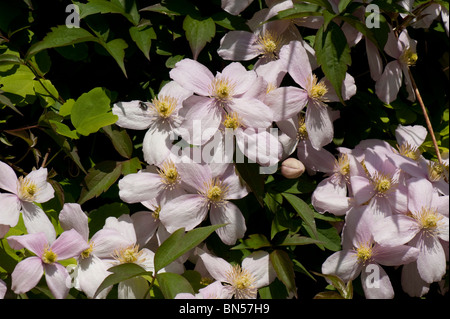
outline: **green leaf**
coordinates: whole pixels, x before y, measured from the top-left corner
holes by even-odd
[[[196,228],[186,233],[183,227],[176,231],[162,243],[155,253],[154,263],[155,271],[157,272],[171,263],[181,256],[201,243],[213,232],[217,229],[225,225],[213,225],[204,227]]]
[[[279,12],[273,17],[267,21],[282,20],[287,20],[305,17],[312,16],[323,16],[322,9],[320,6],[314,4],[302,3],[295,3],[293,8],[283,10]]]
[[[150,60],[150,54],[149,56],[151,45],[151,40],[157,39],[156,38],[156,34],[153,28],[149,26],[140,26],[138,27],[134,26],[129,29],[129,32],[132,39],[143,53],[148,60]]]
[[[352,281],[349,281],[346,285],[345,283],[342,279],[337,276],[333,275],[327,275],[315,272],[312,272],[313,274],[326,278],[338,291],[341,296],[345,299],[352,299],[353,297],[353,292]]]
[[[195,293],[192,287],[187,279],[180,275],[174,273],[170,273],[166,272],[167,273],[163,273],[157,274],[156,278],[160,287],[161,291],[166,299],[174,299],[178,293],[189,293],[194,295]]]
[[[136,25],[138,24],[140,19],[136,6],[135,1],[125,1],[125,3],[118,1],[96,0],[91,0],[87,3],[73,2],[79,7],[80,11],[80,20],[90,15],[99,13],[103,14],[108,13],[115,13],[120,14],[127,18],[130,22]]]
[[[19,96],[20,98],[13,96],[9,97],[14,104],[16,104],[24,99],[29,95],[33,96],[35,95],[34,88],[34,81],[35,75],[27,66],[23,65],[15,65],[11,68],[5,64],[4,66],[0,66],[0,86],[2,91],[6,93],[10,93]]]
[[[301,218],[309,228],[310,233],[313,237],[313,238],[317,239],[317,231],[315,222],[314,217],[314,211],[310,208],[308,204],[298,197],[294,195],[286,193],[281,194],[286,198]]]
[[[248,239],[240,240],[242,244],[239,244],[231,248],[232,250],[249,249],[258,249],[264,247],[271,247],[271,243],[269,241],[264,235],[260,234],[251,234]]]
[[[340,2],[339,0],[338,9],[339,13],[342,13],[353,0],[341,0]]]
[[[101,43],[103,46],[108,52],[116,61],[126,77],[127,77],[127,75],[124,64],[125,50],[128,46],[128,44],[122,39],[115,39],[106,43],[104,42]]]
[[[44,79],[46,80],[42,79],[38,81],[36,79],[34,82],[34,88],[36,95],[40,97],[42,101],[41,105],[44,107],[48,107],[54,105],[57,101],[59,94],[55,87],[54,86],[50,81],[51,80]]]
[[[59,110],[59,115],[63,116],[63,117],[67,116],[71,114],[72,108],[75,103],[75,100],[73,99],[69,99],[62,105],[61,106]]]
[[[106,288],[119,283],[125,280],[133,278],[139,276],[145,276],[143,275],[152,276],[153,273],[147,271],[138,265],[133,263],[124,263],[110,268],[107,270],[113,273],[105,278],[98,288],[94,295],[94,298],[102,291]]]
[[[237,172],[242,180],[246,183],[256,197],[262,208],[264,205],[264,199],[265,195],[264,188],[264,175],[260,174],[259,170],[260,166],[255,163],[246,163],[236,162],[235,165]]]
[[[127,205],[123,203],[112,203],[110,204],[106,204],[101,206],[96,209],[91,211],[88,216],[89,218],[89,231],[91,236],[101,229],[102,229],[105,224],[105,220],[109,217],[119,217],[122,215],[131,213]]]
[[[326,77],[331,83],[342,103],[344,103],[342,96],[342,84],[344,81],[348,67],[351,63],[350,49],[347,42],[345,35],[338,25],[331,20],[326,30],[322,26],[318,31],[316,35],[315,44],[316,55],[318,64],[320,65]]]
[[[279,250],[275,250],[270,253],[270,260],[274,269],[277,274],[277,276],[284,284],[289,292],[294,294],[297,298],[297,290],[295,282],[295,278],[294,267],[292,262],[289,256],[285,251]]]
[[[113,124],[117,121],[118,117],[111,112],[110,100],[103,88],[95,88],[90,91],[81,95],[76,101],[72,107],[71,112],[71,120],[78,133],[85,136],[96,132],[101,128]]]
[[[53,127],[54,130],[60,135],[71,138],[72,139],[78,139],[79,137],[76,131],[77,130],[71,130],[66,124],[59,122],[55,120],[49,120],[49,122]]]
[[[299,245],[318,244],[323,244],[323,242],[309,237],[303,236],[297,234],[293,234],[286,237],[281,244],[278,244],[278,246],[284,246]]]
[[[97,197],[111,187],[121,175],[121,164],[113,161],[105,161],[96,165],[89,170],[83,182],[83,188],[81,191],[80,197],[78,201],[80,205],[84,203],[88,200],[94,197]]]
[[[206,43],[211,41],[214,36],[216,31],[215,26],[214,20],[211,18],[195,18],[189,15],[183,20],[183,28],[186,33],[186,37],[189,43],[191,50],[193,54],[193,58],[196,60],[201,50],[205,47]]]
[[[22,64],[22,61],[19,56],[18,56],[11,54],[1,54],[0,57],[0,65],[18,64]]]
[[[126,158],[130,159],[133,151],[133,145],[131,139],[128,134],[126,130],[115,125],[113,126],[106,126],[102,128],[104,132],[108,137],[119,154]]]
[[[46,35],[43,40],[36,43],[31,46],[28,51],[26,55],[27,59],[39,52],[46,49],[66,46],[71,45],[82,42],[90,41],[99,42],[98,38],[94,36],[89,32],[82,28],[69,28],[65,26],[61,25],[56,27],[51,28],[51,32]]]

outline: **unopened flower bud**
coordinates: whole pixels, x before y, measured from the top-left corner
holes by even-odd
[[[294,179],[299,177],[304,173],[305,169],[305,168],[302,162],[297,159],[293,158],[287,158],[281,165],[281,172],[283,176],[290,179]]]

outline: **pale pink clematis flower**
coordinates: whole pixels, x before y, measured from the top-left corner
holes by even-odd
[[[184,59],[176,64],[174,69],[170,70],[170,77],[186,89],[196,94],[186,99],[183,103],[183,107],[180,111],[180,115],[184,117],[184,121],[179,129],[181,136],[189,143],[195,145],[201,145],[209,141],[229,115],[232,118],[235,114],[240,120],[240,124],[246,128],[253,128],[264,129],[272,126],[273,111],[259,99],[266,90],[266,86],[263,79],[258,77],[254,70],[249,71],[237,61],[226,66],[222,71],[214,76],[210,70],[198,62],[190,59]]]
[[[52,242],[47,241],[45,233],[36,233],[19,236],[11,236],[7,238],[9,245],[14,249],[19,250],[25,247],[37,256],[28,257],[17,264],[12,274],[12,290],[17,294],[26,293],[37,285],[44,274],[48,286],[53,295],[58,299],[62,299],[67,296],[70,288],[67,283],[70,278],[68,272],[65,267],[60,264],[59,261],[76,257],[85,250],[90,247],[77,231],[73,230],[69,230],[62,233],[57,239]]]
[[[215,256],[197,248],[196,251],[211,276],[216,280],[225,284],[224,287],[228,296],[224,299],[229,299],[233,297],[237,299],[256,299],[258,289],[269,285],[275,279],[276,274],[270,261],[269,253],[262,251],[257,251],[244,258],[241,265],[232,265],[225,260]]]
[[[247,188],[241,184],[240,178],[235,171],[234,165],[228,164],[213,164],[207,165],[191,164],[186,168],[192,168],[191,174],[186,174],[186,182],[190,187],[188,194],[182,195],[166,203],[162,208],[159,216],[161,221],[168,231],[172,233],[176,230],[183,227],[187,230],[191,230],[202,222],[207,217],[208,211],[211,224],[228,224],[216,230],[216,232],[223,242],[228,245],[234,244],[238,238],[242,238],[246,230],[245,220],[239,208],[229,200],[244,198],[248,193]]]
[[[239,14],[247,8],[253,1],[254,0],[221,0],[221,6],[223,10],[233,15],[237,15]]]
[[[79,233],[87,244],[89,248],[81,252],[77,258],[78,262],[74,270],[74,284],[75,288],[84,292],[88,298],[93,298],[99,286],[106,277],[111,274],[107,269],[111,266],[103,260],[108,259],[113,255],[114,251],[120,248],[124,241],[123,237],[117,230],[111,229],[102,229],[98,231],[90,238],[89,234],[88,217],[82,210],[80,205],[75,203],[65,203],[59,215],[59,219],[61,226],[64,230],[74,229]],[[95,297],[104,299],[112,287],[103,291]]]
[[[199,289],[199,291],[197,294],[193,295],[189,293],[180,293],[176,295],[174,299],[226,299],[229,295],[228,291],[227,290],[222,284],[220,281],[216,281],[212,283],[203,288]]]
[[[266,97],[265,101],[274,111],[276,121],[286,120],[295,116],[306,106],[305,124],[309,139],[314,148],[319,149],[332,141],[334,133],[333,123],[334,111],[325,103],[328,102],[340,101],[329,81],[325,78],[319,81],[313,73],[310,61],[306,51],[301,42],[297,41],[291,41],[289,45],[292,53],[288,67],[288,72],[293,79],[301,88],[291,86],[285,87],[280,87],[270,92]],[[342,95],[344,100],[347,100],[356,93],[356,88],[353,77],[347,74],[342,86]]]
[[[419,278],[424,282],[428,284],[439,281],[446,274],[446,253],[444,247],[448,248],[448,244],[445,247],[442,242],[448,243],[449,240],[449,218],[448,218],[449,206],[448,196],[440,196],[434,191],[430,182],[425,179],[419,178],[413,178],[408,181],[408,204],[409,214],[397,214],[386,218],[376,223],[374,227],[374,237],[376,241],[385,246],[395,246],[401,244],[407,244],[418,249],[419,253],[416,263],[404,269],[402,275],[408,281],[414,281]],[[407,284],[402,286],[409,295],[417,296],[422,293],[422,288],[411,284]]]
[[[34,233],[43,232],[47,235],[47,240],[52,241],[56,238],[56,233],[54,227],[45,213],[41,208],[33,203],[44,203],[54,197],[54,190],[50,183],[47,182],[47,168],[40,168],[31,172],[26,176],[17,177],[13,169],[4,162],[0,162],[0,188],[10,193],[0,193],[0,205],[2,208],[0,215],[0,224],[13,227],[18,223],[20,212],[22,211],[23,220],[27,229],[28,233]]]
[[[169,155],[171,147],[174,131],[181,123],[183,119],[178,114],[184,100],[193,94],[181,87],[176,83],[172,81],[163,86],[158,95],[150,102],[144,102],[136,100],[128,102],[119,102],[114,104],[112,111],[118,118],[117,125],[124,128],[138,130],[147,130],[143,142],[143,152],[145,161],[151,165],[160,165]]]
[[[338,276],[345,282],[351,281],[355,279],[361,274],[361,282],[366,298],[371,299],[390,299],[394,297],[394,291],[388,275],[380,265],[391,266],[397,266],[414,262],[417,258],[419,252],[417,248],[404,245],[384,246],[374,240],[371,224],[373,225],[372,214],[367,212],[368,206],[351,209],[347,214],[343,234],[342,250],[334,253],[322,264],[322,274],[332,274]],[[377,278],[373,277],[374,273],[378,275]]]
[[[418,57],[416,51],[416,41],[410,38],[406,30],[399,34],[398,40],[392,30],[389,34],[388,39],[384,49],[386,53],[395,59],[387,64],[382,74],[376,82],[375,88],[376,94],[379,98],[382,101],[389,104],[396,99],[404,78],[409,100],[413,101],[416,99],[412,86],[412,82],[409,73],[408,68],[416,63]]]

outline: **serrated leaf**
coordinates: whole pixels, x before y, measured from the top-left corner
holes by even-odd
[[[76,101],[72,107],[71,112],[71,120],[78,133],[86,136],[97,131],[101,128],[113,124],[117,121],[118,117],[111,112],[110,100],[103,88],[95,88],[90,91],[81,95]]]
[[[94,36],[89,32],[82,28],[69,28],[65,26],[61,25],[56,27],[51,28],[51,30],[44,38],[44,39],[32,45],[28,51],[25,57],[29,58],[39,52],[46,49],[60,47],[74,44],[89,41],[99,42],[98,38]]]
[[[289,292],[294,294],[297,298],[297,290],[295,282],[295,278],[294,267],[292,262],[289,256],[285,251],[279,250],[275,250],[269,254],[270,260],[274,269],[277,274],[277,276],[284,284]]]
[[[317,231],[315,222],[314,217],[314,211],[310,208],[308,204],[298,197],[294,195],[286,193],[281,194],[286,198],[301,218],[309,228],[311,233],[309,234],[313,236],[313,238],[317,239]]]
[[[332,21],[330,21],[326,30],[322,27],[317,31],[315,42],[315,48],[317,61],[325,75],[332,85],[342,103],[344,103],[342,96],[342,84],[344,81],[348,67],[351,63],[350,49],[347,42],[345,35],[338,25]]]
[[[149,54],[151,46],[151,41],[155,39],[156,39],[156,34],[153,28],[149,26],[142,26],[138,27],[134,26],[129,29],[129,32],[132,39],[148,60],[150,60],[150,56]]]
[[[213,225],[211,226],[201,227],[185,232],[184,228],[181,228],[176,231],[162,243],[155,253],[154,263],[155,271],[157,272],[190,250],[194,248],[202,242],[213,232],[217,229],[225,225]]]
[[[107,13],[115,13],[120,14],[127,18],[131,23],[135,24],[135,25],[139,23],[139,15],[136,8],[135,1],[130,6],[130,1],[126,4],[128,9],[127,11],[124,5],[119,2],[103,0],[91,0],[87,3],[83,3],[73,2],[79,7],[80,11],[80,20],[90,15],[100,13],[104,14]]]
[[[104,132],[108,137],[119,154],[126,158],[130,159],[133,151],[133,145],[131,139],[128,134],[126,130],[114,125],[115,126],[106,126],[102,128]]]
[[[193,56],[194,60],[196,60],[201,50],[205,47],[206,43],[211,41],[214,36],[216,31],[215,26],[214,20],[211,18],[195,18],[189,15],[187,15],[183,22],[183,28],[186,34],[186,39],[188,40]]]
[[[174,273],[170,273],[166,272],[168,273],[163,273],[157,274],[156,278],[158,282],[159,287],[162,293],[166,299],[174,299],[178,293],[186,293],[195,294],[194,290],[188,280],[182,276]]]
[[[123,281],[134,277],[148,275],[152,277],[153,273],[147,271],[138,265],[133,263],[124,263],[110,268],[107,270],[113,273],[105,278],[98,288],[94,295],[94,298],[102,291],[106,288],[119,283]]]
[[[101,43],[103,46],[108,52],[115,60],[121,69],[125,76],[126,78],[127,76],[126,70],[124,64],[125,50],[128,46],[128,44],[122,39],[115,39],[108,42],[103,42]]]
[[[78,202],[80,205],[84,203],[88,200],[94,197],[97,197],[104,192],[110,188],[117,180],[121,174],[121,163],[116,162],[112,161],[105,161],[98,164],[89,170],[83,182],[83,188],[80,195]]]

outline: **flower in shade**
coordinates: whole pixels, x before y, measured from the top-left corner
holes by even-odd
[[[84,251],[90,247],[77,231],[73,230],[69,230],[62,233],[57,239],[52,242],[48,241],[44,233],[36,233],[19,236],[11,236],[7,238],[9,245],[14,249],[18,250],[25,248],[35,254],[35,256],[29,257],[19,262],[16,266],[11,276],[12,280],[12,290],[17,294],[26,293],[37,285],[43,275],[45,275],[46,282],[53,295],[58,299],[62,299],[67,296],[70,288],[67,283],[70,278],[67,269],[58,261],[77,257]]]
[[[136,100],[128,102],[119,102],[114,105],[112,111],[118,118],[117,125],[124,128],[138,130],[147,130],[143,142],[143,150],[144,158],[148,164],[159,165],[168,157],[171,148],[173,131],[181,124],[182,118],[178,114],[184,100],[192,94],[192,92],[185,90],[176,83],[172,81],[163,86],[158,95],[150,102],[144,102]]]
[[[406,278],[402,282],[403,289],[409,294],[413,296],[420,296],[424,288],[417,284],[417,281],[422,282],[425,286],[442,279],[446,271],[446,259],[449,237],[449,217],[448,219],[449,205],[448,196],[440,196],[434,191],[431,183],[425,179],[421,178],[412,178],[408,180],[408,214],[397,214],[386,218],[377,222],[374,227],[374,237],[376,241],[385,246],[393,246],[403,244],[407,244],[418,249],[419,253],[416,263],[408,267],[403,269],[402,277]],[[407,281],[416,281],[414,284]],[[443,242],[448,243],[443,246]]]
[[[50,242],[55,239],[56,235],[54,227],[45,213],[36,203],[44,203],[54,197],[54,189],[47,180],[47,168],[41,168],[34,170],[24,177],[23,176],[17,177],[13,169],[4,162],[0,162],[0,188],[10,193],[0,193],[0,205],[2,209],[0,213],[0,225],[8,225],[13,227],[18,223],[20,212],[22,211],[23,220],[28,232],[33,233],[44,232]]]
[[[0,299],[3,299],[5,295],[6,295],[7,287],[6,283],[2,280],[0,278]]]
[[[270,261],[269,254],[264,251],[258,251],[254,252],[242,260],[241,264],[232,265],[225,260],[215,256],[197,248],[196,252],[204,264],[207,270],[212,277],[223,284],[225,292],[223,295],[225,299],[229,299],[233,297],[237,299],[256,299],[258,289],[269,285],[275,279],[276,274]]]
[[[237,15],[239,14],[249,6],[253,1],[254,0],[221,0],[221,8],[225,11],[233,15]]]
[[[212,224],[228,224],[215,231],[224,243],[230,245],[234,244],[238,238],[242,238],[246,230],[245,220],[239,208],[229,200],[242,198],[248,194],[248,190],[241,182],[239,177],[235,171],[234,165],[222,164],[212,164],[208,165],[194,164],[185,167],[191,169],[191,173],[185,175],[185,180],[189,187],[188,194],[182,195],[166,203],[162,208],[159,215],[161,222],[171,234],[176,230],[183,227],[187,230],[191,230],[202,222],[207,216],[208,212]]]
[[[336,252],[326,259],[322,266],[322,273],[336,275],[345,282],[351,281],[361,275],[361,282],[366,298],[371,299],[389,299],[394,297],[394,290],[387,274],[380,265],[391,266],[397,266],[411,263],[416,260],[419,252],[417,248],[401,244],[390,246],[384,246],[374,240],[373,232],[370,225],[373,224],[372,214],[366,211],[371,207],[365,206],[353,209],[348,212],[346,216],[346,221],[343,232],[342,247],[341,251]],[[377,274],[377,278],[371,278],[371,274]]]

